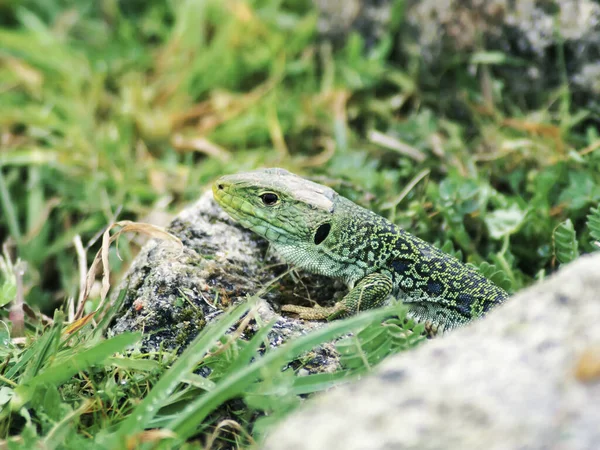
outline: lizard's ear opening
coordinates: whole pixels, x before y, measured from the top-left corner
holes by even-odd
[[[317,245],[321,244],[328,236],[328,235],[330,231],[331,227],[330,223],[324,223],[319,226],[315,234],[314,239],[314,243]]]

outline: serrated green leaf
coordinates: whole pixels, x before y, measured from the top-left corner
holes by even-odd
[[[495,284],[507,291],[510,291],[512,288],[512,282],[510,278],[504,271],[500,269],[495,265],[484,261],[477,266],[475,266],[484,276]]]
[[[572,220],[568,219],[567,220],[558,225],[554,231],[553,235],[555,255],[557,259],[561,264],[565,264],[571,262],[579,256],[577,239]]]
[[[452,255],[460,261],[464,260],[463,259],[463,255],[462,250],[456,250],[452,241],[450,240],[446,240],[443,245],[439,246],[440,250],[441,250],[445,253]]]
[[[591,237],[596,241],[600,241],[600,206],[590,209],[590,213],[587,217],[587,226]]]
[[[424,324],[416,325],[413,320],[405,321],[406,307],[399,318],[387,320],[383,323],[373,323],[356,335],[343,339],[336,343],[336,348],[340,354],[340,362],[344,368],[354,370],[361,370],[368,369],[376,364],[389,355],[413,347],[423,340]]]

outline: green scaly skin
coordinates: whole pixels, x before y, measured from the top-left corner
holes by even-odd
[[[333,307],[306,307],[283,305],[282,311],[294,313],[304,319],[315,320],[342,317],[383,305],[392,297],[400,300],[408,306],[410,316],[427,324],[431,333],[452,329],[482,315],[508,297],[507,293],[473,269],[371,211],[361,207],[329,188],[304,179],[282,169],[264,169],[251,172],[225,176],[214,182],[213,191],[215,199],[234,220],[268,240],[280,255],[291,264],[311,272],[344,280],[350,289],[347,295]]]

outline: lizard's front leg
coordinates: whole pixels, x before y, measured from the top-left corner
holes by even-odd
[[[355,287],[349,291],[347,295],[340,301],[331,307],[323,307],[319,306],[311,307],[304,307],[293,305],[283,305],[281,309],[284,312],[296,314],[302,319],[311,320],[333,319],[353,315],[361,311],[375,308],[381,306],[392,291],[392,280],[390,276],[382,273],[373,273],[361,279]]]

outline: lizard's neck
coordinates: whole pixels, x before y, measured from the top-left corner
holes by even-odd
[[[344,279],[350,286],[385,263],[378,250],[378,231],[395,226],[380,216],[355,204],[346,198],[339,196],[335,201],[330,231],[326,239],[318,245],[311,241],[290,243],[284,242],[274,242],[273,246],[286,261],[300,268],[319,274]]]

